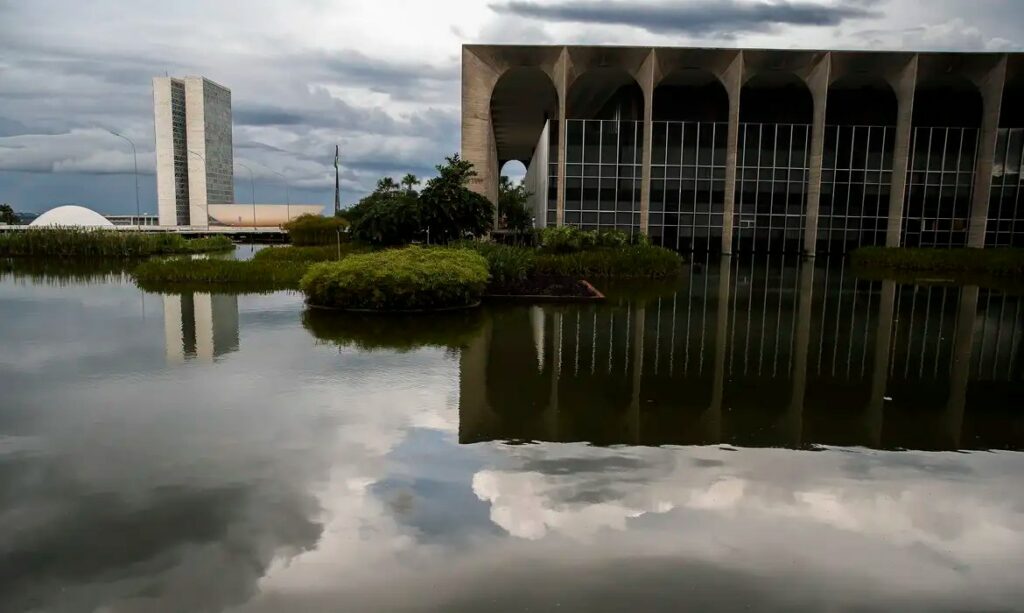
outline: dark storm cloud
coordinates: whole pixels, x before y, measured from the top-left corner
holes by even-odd
[[[529,0],[514,0],[504,3],[492,4],[491,8],[498,12],[531,18],[571,22],[631,26],[641,28],[654,33],[677,33],[693,35],[721,34],[726,35],[763,31],[779,25],[835,26],[848,19],[870,17],[878,15],[872,8],[876,0],[862,0],[841,5],[828,5],[802,0],[767,2],[742,2],[738,0],[700,0],[685,3],[673,2],[638,4],[616,1],[582,0],[542,4]]]

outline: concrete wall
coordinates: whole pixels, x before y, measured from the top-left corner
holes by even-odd
[[[167,77],[158,77],[153,79],[153,90],[156,164],[158,211],[160,225],[176,225],[176,208],[173,132],[171,112],[171,79]]]

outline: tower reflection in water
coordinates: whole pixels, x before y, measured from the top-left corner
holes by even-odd
[[[827,445],[936,450],[1024,448],[1024,372],[1021,349],[1024,327],[1021,297],[976,287],[924,286],[858,279],[839,261],[802,262],[795,256],[750,260],[722,258],[695,268],[677,291],[652,298],[621,298],[596,306],[493,307],[483,330],[461,354],[460,441],[586,441],[596,444],[777,446],[795,448]]]
[[[165,346],[167,364],[181,363],[188,359],[212,362],[217,357],[239,350],[239,320],[237,296],[231,295],[200,293],[184,293],[163,295]]]

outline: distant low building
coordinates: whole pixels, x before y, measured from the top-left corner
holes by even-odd
[[[272,204],[222,204],[214,205],[210,204],[209,209],[210,224],[217,225],[239,227],[279,227],[291,220],[301,215],[321,215],[324,209],[324,205],[306,205],[294,204],[290,205]]]
[[[157,215],[143,215],[139,216],[133,215],[104,215],[115,226],[159,226],[159,219]]]

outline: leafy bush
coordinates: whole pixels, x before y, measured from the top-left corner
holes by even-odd
[[[478,309],[463,309],[455,311],[425,314],[375,314],[332,312],[316,309],[308,309],[303,313],[302,322],[304,327],[320,341],[333,343],[341,347],[353,347],[363,351],[384,350],[403,352],[424,347],[441,347],[452,349],[463,347],[479,334],[482,327],[483,317]]]
[[[1024,249],[1014,248],[974,249],[966,248],[954,249],[863,247],[852,251],[849,258],[856,269],[916,272],[928,272],[958,274],[982,274],[994,276],[1024,276]]]
[[[682,259],[676,252],[659,247],[636,245],[613,249],[601,248],[565,254],[538,254],[536,258],[535,273],[539,275],[580,278],[604,277],[609,278],[657,278],[677,276],[682,272]]]
[[[508,177],[503,175],[499,178],[498,197],[498,214],[506,229],[514,235],[521,237],[529,233],[533,225],[533,215],[527,204],[531,195],[522,182],[515,184]]]
[[[571,253],[594,248],[618,248],[631,245],[642,246],[650,246],[649,237],[637,231],[631,235],[623,230],[607,228],[607,229],[585,231],[573,226],[562,226],[560,227],[546,227],[540,231],[539,243],[543,250],[550,253]]]
[[[504,286],[524,281],[535,273],[537,251],[532,248],[517,247],[490,242],[476,241],[465,241],[457,244],[459,247],[472,249],[482,255],[487,261],[491,277],[491,285]]]
[[[297,262],[310,263],[335,260],[339,259],[339,245],[326,245],[324,246],[291,246],[269,247],[256,252],[252,259],[256,261]],[[350,254],[365,251],[367,247],[349,242],[340,244],[341,257],[345,257]]]
[[[406,248],[352,255],[339,262],[326,262],[312,265],[301,281],[301,288],[310,304],[344,309],[389,310],[427,310],[471,305],[479,300],[488,281],[489,275],[486,260],[477,253],[463,249],[406,247]]]
[[[415,195],[405,192],[374,193],[367,197],[371,202],[362,213],[353,227],[353,236],[358,240],[373,244],[386,246],[405,245],[419,237],[421,228],[420,209]]]
[[[299,282],[309,265],[301,262],[248,260],[169,258],[149,260],[138,265],[132,272],[138,286],[147,291],[172,292],[185,290],[204,291],[267,292],[298,288]]]
[[[41,228],[0,234],[0,256],[115,257],[143,257],[153,255],[200,253],[231,250],[235,247],[231,240],[224,236],[193,239],[189,240],[175,233],[149,233],[133,231],[103,230],[68,228]]]
[[[560,226],[556,227],[545,227],[540,232],[540,239],[539,241],[541,248],[550,253],[569,253],[576,252],[584,248],[584,233],[575,226]]]
[[[445,243],[465,238],[469,236],[480,237],[491,230],[495,215],[494,205],[485,197],[468,189],[469,181],[477,175],[471,163],[461,159],[457,153],[446,159],[446,163],[436,167],[439,175],[429,180],[419,196],[420,222],[422,228],[429,233],[430,242]]]
[[[300,246],[335,244],[339,238],[339,232],[343,232],[348,226],[348,221],[340,217],[324,217],[319,215],[303,214],[288,222],[281,227],[288,232],[291,243]]]

